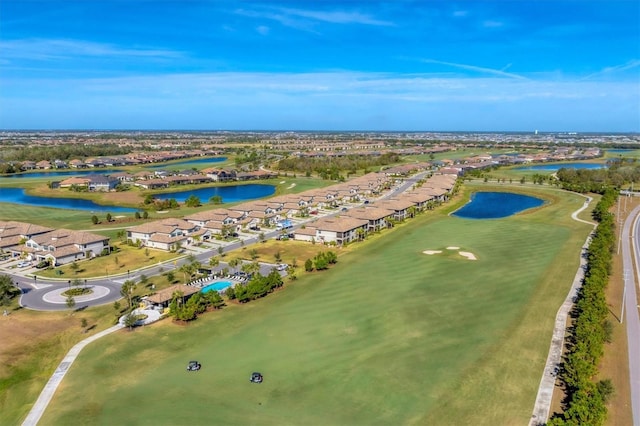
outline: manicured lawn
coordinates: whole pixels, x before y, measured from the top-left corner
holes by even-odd
[[[329,271],[303,276],[294,284],[266,298],[205,315],[187,327],[174,326],[168,321],[130,333],[121,331],[86,347],[68,374],[43,419],[43,424],[362,424],[527,424],[548,348],[556,310],[566,294],[578,264],[578,252],[590,227],[570,221],[569,214],[584,202],[577,196],[542,190],[557,202],[529,214],[501,220],[465,220],[432,213],[397,228],[394,232],[364,243],[361,248],[340,257],[338,265]],[[479,260],[472,261],[446,251],[451,245],[475,254]],[[266,381],[258,386],[248,382],[251,371],[262,371]],[[193,358],[203,363],[203,370],[187,374],[186,363]],[[444,250],[447,254],[426,256],[423,250]]]
[[[90,260],[77,261],[78,270],[74,271],[70,263],[53,269],[39,271],[36,275],[51,278],[59,278],[68,280],[72,280],[76,278],[85,278],[106,276],[111,275],[126,274],[128,270],[132,271],[143,267],[152,266],[170,259],[180,257],[181,255],[160,250],[133,247],[122,244],[117,245],[118,250],[106,256],[100,256]],[[62,271],[61,276],[56,273],[57,270]]]

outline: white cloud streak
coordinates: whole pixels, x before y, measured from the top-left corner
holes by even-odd
[[[448,66],[452,67],[486,74],[490,74],[502,77],[507,77],[507,78],[523,80],[527,80],[529,78],[516,74],[503,71],[512,65],[510,64],[502,70],[483,67],[472,65],[456,63],[441,61],[430,59],[421,59],[420,61],[424,63],[429,63]]]
[[[129,58],[133,57],[154,59],[172,59],[179,58],[184,56],[182,52],[158,49],[140,48],[124,48],[116,45],[68,39],[19,39],[0,41],[0,51],[5,59],[56,60],[81,57],[124,57]]]

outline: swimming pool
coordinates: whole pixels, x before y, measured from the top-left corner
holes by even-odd
[[[206,293],[212,291],[221,291],[233,285],[233,282],[229,281],[217,281],[202,288],[201,292]]]

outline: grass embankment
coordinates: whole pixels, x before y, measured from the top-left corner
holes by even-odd
[[[76,263],[77,269],[73,271],[73,264],[67,264],[56,268],[38,271],[36,275],[40,277],[53,278],[59,278],[67,280],[72,280],[76,278],[87,278],[107,276],[125,274],[129,271],[133,271],[138,269],[156,265],[160,262],[162,262],[183,256],[182,255],[154,249],[132,247],[125,244],[117,244],[117,250],[106,256],[100,256],[90,260],[81,261]]]
[[[0,316],[0,371],[0,425],[18,425],[28,412],[64,355],[75,343],[114,324],[113,307],[105,306],[79,312],[38,312],[25,309],[12,310],[9,316]],[[88,325],[82,328],[82,319],[86,319]]]
[[[591,227],[572,221],[569,214],[583,204],[582,196],[543,191],[556,202],[528,214],[501,220],[473,221],[428,213],[382,237],[366,242],[359,249],[340,257],[339,265],[329,271],[302,276],[297,283],[262,300],[205,315],[185,329],[166,322],[131,333],[117,333],[87,347],[69,373],[42,421],[47,424],[127,423],[204,424],[215,418],[217,423],[308,424],[525,424],[529,418],[547,352],[556,310],[565,296],[578,266],[578,252]],[[477,262],[453,256],[425,255],[424,250],[445,250],[452,245],[477,255]],[[190,359],[202,361],[203,370],[194,375],[183,370]],[[265,374],[265,382],[259,386],[249,384],[248,375],[254,370]]]

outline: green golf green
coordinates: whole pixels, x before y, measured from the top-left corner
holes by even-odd
[[[525,424],[529,419],[548,346],[556,310],[566,294],[578,264],[579,249],[590,228],[569,220],[570,212],[582,204],[584,199],[572,194],[547,194],[543,196],[554,201],[535,212],[500,220],[468,220],[434,214],[424,215],[342,257],[334,269],[308,276],[267,298],[205,315],[185,328],[165,322],[131,332],[118,332],[86,347],[68,373],[42,420],[43,424],[275,424],[330,424],[335,425],[408,424]],[[199,372],[186,372],[188,361],[197,359],[203,366]],[[256,370],[265,376],[262,384],[249,383],[250,374]],[[473,253],[477,261],[459,253]],[[430,249],[441,253],[423,254]]]

